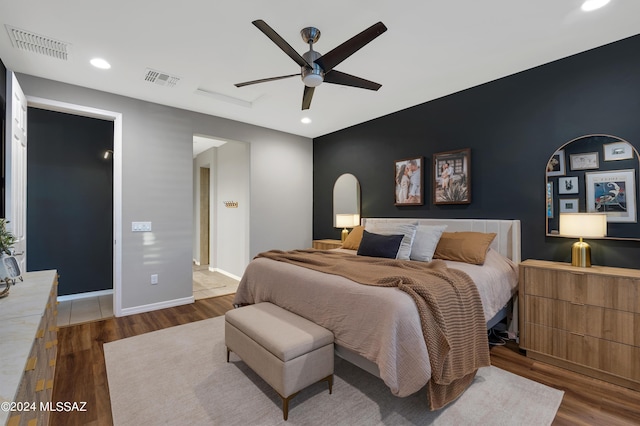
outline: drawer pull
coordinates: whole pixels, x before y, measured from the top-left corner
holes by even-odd
[[[7,426],[16,426],[20,425],[20,421],[21,417],[20,415],[15,415],[11,417],[10,417],[6,425]]]
[[[35,356],[28,359],[25,369],[25,371],[30,371],[35,369],[37,362],[37,356],[36,358]]]
[[[56,364],[56,359],[54,358],[50,360],[49,365],[49,366],[54,367]]]
[[[51,379],[47,381],[46,385],[46,389],[52,389],[53,387],[53,379]]]
[[[35,389],[36,392],[40,392],[44,390],[45,386],[45,380],[43,379],[39,379],[37,383]]]
[[[40,329],[37,331],[36,338],[42,338],[44,335],[45,331],[44,329]]]

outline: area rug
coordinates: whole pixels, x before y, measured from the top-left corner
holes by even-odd
[[[315,384],[303,390],[291,400],[288,421],[283,421],[280,397],[233,353],[228,364],[224,342],[224,317],[217,317],[107,343],[104,348],[114,425],[283,425],[550,425],[563,398],[563,392],[493,367],[481,368],[470,388],[456,401],[444,409],[434,412],[428,412],[426,398],[422,391],[404,399],[393,396],[381,380],[336,356],[333,394],[329,394],[326,382]]]

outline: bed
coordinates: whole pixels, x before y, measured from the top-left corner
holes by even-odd
[[[375,287],[360,284],[344,277],[258,256],[249,264],[243,276],[234,300],[236,305],[264,302],[271,302],[331,330],[335,334],[336,354],[382,379],[394,395],[402,397],[415,393],[429,383],[433,373],[417,307],[413,299],[397,288]],[[496,234],[489,247],[483,266],[451,260],[443,260],[448,267],[466,272],[478,288],[486,327],[491,327],[504,317],[517,288],[517,265],[520,261],[520,222],[515,220],[453,219],[404,219],[368,218],[362,220],[363,229],[376,230],[393,229],[407,225],[419,227],[444,229],[446,233],[461,233]],[[350,250],[336,249],[352,256],[357,252]]]

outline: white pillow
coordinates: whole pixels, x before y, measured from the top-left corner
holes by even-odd
[[[417,221],[414,223],[392,223],[388,222],[366,223],[365,226],[365,230],[371,233],[374,233],[382,235],[393,235],[404,234],[396,259],[406,260],[410,260],[411,249],[416,232],[417,226]]]
[[[410,259],[418,261],[430,262],[432,259],[438,243],[442,234],[446,229],[448,225],[422,225],[422,224],[417,227],[416,234],[414,238],[410,254]]]

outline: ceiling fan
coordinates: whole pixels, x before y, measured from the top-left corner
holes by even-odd
[[[315,88],[324,82],[372,90],[376,91],[382,86],[377,83],[335,70],[336,66],[387,30],[386,26],[380,21],[323,55],[313,49],[313,45],[320,37],[320,31],[314,27],[308,27],[301,30],[301,35],[304,41],[309,44],[309,51],[301,55],[279,35],[262,19],[251,22],[302,68],[300,73],[256,80],[235,84],[236,87],[240,87],[298,76],[300,76],[305,85],[302,102],[302,110],[309,109]]]

